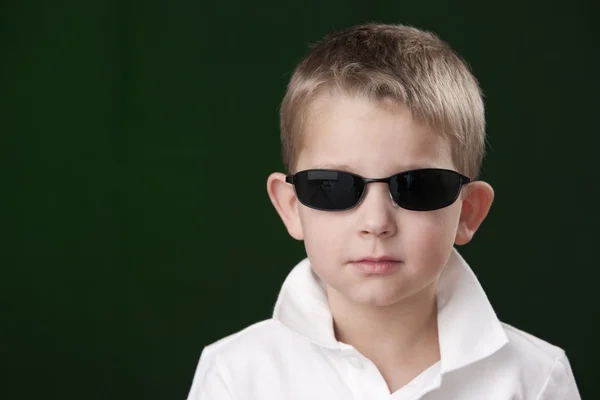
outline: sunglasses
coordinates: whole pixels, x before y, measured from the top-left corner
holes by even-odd
[[[286,177],[286,182],[294,185],[296,196],[303,205],[317,210],[328,211],[342,211],[351,209],[359,205],[363,198],[366,190],[366,184],[374,182],[388,182],[390,197],[399,207],[409,210],[418,211],[431,211],[446,207],[454,203],[459,196],[462,186],[471,182],[470,178],[452,170],[433,168],[405,171],[386,178],[373,179],[364,177],[345,171],[318,169],[300,171]]]

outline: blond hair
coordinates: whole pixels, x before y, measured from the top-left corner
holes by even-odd
[[[442,135],[451,145],[453,160],[460,172],[472,178],[477,178],[485,150],[485,122],[482,95],[477,82],[466,63],[444,42],[432,33],[402,25],[366,24],[329,35],[316,44],[295,69],[280,108],[280,121],[283,163],[288,173],[293,173],[302,147],[302,130],[311,106],[320,94],[329,91],[365,97],[377,101],[391,98],[406,106],[417,120]]]

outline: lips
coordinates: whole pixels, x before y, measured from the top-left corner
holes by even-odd
[[[389,256],[382,256],[378,257],[367,257],[360,259],[354,262],[377,262],[388,261],[399,262],[399,260]]]
[[[389,256],[381,256],[379,257],[366,257],[352,262],[352,265],[356,267],[360,271],[366,274],[387,274],[392,272],[398,268],[402,261]]]

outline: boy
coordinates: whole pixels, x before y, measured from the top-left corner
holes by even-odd
[[[281,106],[281,130],[283,157],[288,174],[272,173],[266,185],[269,196],[292,238],[303,240],[308,257],[291,270],[281,289],[272,317],[204,348],[189,396],[190,400],[351,399],[488,399],[575,400],[580,398],[566,354],[561,349],[499,321],[473,272],[452,245],[468,244],[487,214],[495,194],[489,184],[476,180],[484,153],[484,108],[478,84],[462,60],[438,37],[408,26],[368,24],[330,35],[317,44],[295,70]]]

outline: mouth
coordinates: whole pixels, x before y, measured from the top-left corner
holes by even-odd
[[[382,256],[384,257],[371,257],[363,258],[350,263],[360,271],[366,274],[377,274],[381,275],[390,273],[397,269],[402,262],[392,257]]]

